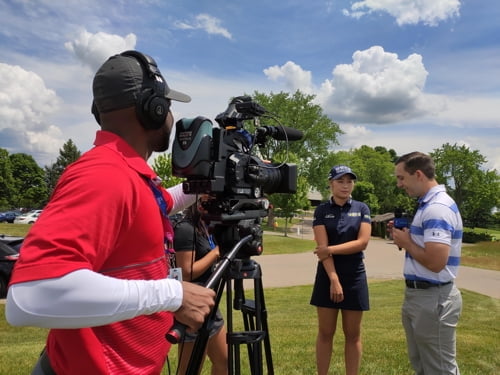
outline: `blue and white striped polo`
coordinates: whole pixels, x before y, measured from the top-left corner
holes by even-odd
[[[405,278],[409,280],[418,280],[427,281],[433,283],[443,283],[452,281],[456,278],[460,262],[463,228],[461,216],[457,206],[453,199],[447,194],[444,185],[439,185],[430,189],[424,197],[419,200],[419,207],[412,222],[410,230],[411,237],[416,244],[421,247],[425,247],[425,243],[430,242],[434,242],[446,244],[450,246],[450,251],[447,264],[439,273],[429,270],[412,258],[410,254],[406,252],[404,271]]]

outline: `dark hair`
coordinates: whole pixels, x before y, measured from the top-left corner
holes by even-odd
[[[188,221],[192,224],[194,228],[197,233],[203,235],[207,235],[207,231],[205,222],[204,222],[200,213],[198,209],[198,202],[195,203],[188,207],[183,211],[184,216],[184,220]]]
[[[412,175],[418,170],[422,171],[427,178],[431,179],[435,179],[435,165],[433,159],[429,155],[419,152],[411,152],[400,157],[396,160],[395,164],[397,165],[404,162],[404,170]]]

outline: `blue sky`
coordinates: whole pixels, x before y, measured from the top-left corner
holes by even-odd
[[[70,0],[43,0],[35,1],[5,0],[0,3],[0,147],[12,152],[24,152],[32,155],[41,166],[55,162],[60,148],[70,137],[82,152],[91,148],[97,126],[90,112],[92,78],[98,67],[111,55],[131,48],[152,55],[172,88],[188,93],[193,99],[190,104],[174,103],[173,112],[176,119],[202,115],[213,119],[226,108],[229,98],[258,91],[266,93],[299,90],[315,96],[324,113],[337,122],[345,133],[333,150],[346,150],[364,145],[392,147],[399,154],[417,150],[429,153],[445,143],[465,145],[487,157],[487,169],[500,169],[500,2],[496,0],[430,0],[298,1],[149,0],[82,1]]]

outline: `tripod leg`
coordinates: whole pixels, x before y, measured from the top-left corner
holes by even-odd
[[[261,278],[255,284],[255,290],[260,294],[261,308],[262,330],[267,333],[264,338],[264,346],[266,358],[266,362],[268,373],[268,375],[274,375],[274,370],[272,356],[270,339],[268,325],[267,316],[267,312],[265,304],[263,288]]]
[[[218,308],[221,297],[223,292],[224,286],[223,280],[220,280],[216,288],[216,301],[215,305],[212,310],[202,327],[198,332],[190,358],[190,360],[186,371],[186,375],[195,375],[199,374],[204,357],[207,345],[209,339],[209,335],[208,324],[210,320],[214,318]]]
[[[267,371],[267,375],[273,375],[274,373],[270,339],[267,320],[267,313],[266,309],[260,269],[259,265],[255,263],[255,272],[251,273],[254,280],[254,300],[247,300],[244,295],[242,279],[235,281],[235,289],[241,288],[241,290],[235,291],[235,295],[240,295],[239,300],[244,302],[240,303],[242,312],[245,330],[249,333],[254,333],[253,338],[248,338],[246,342],[247,343],[248,355],[252,375],[258,375],[263,374],[263,362],[262,343],[264,347],[266,359]]]

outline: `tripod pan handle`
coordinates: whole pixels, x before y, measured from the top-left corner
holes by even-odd
[[[174,321],[174,325],[172,327],[167,333],[165,336],[168,342],[172,344],[178,344],[181,340],[186,330],[186,326],[178,321]]]

